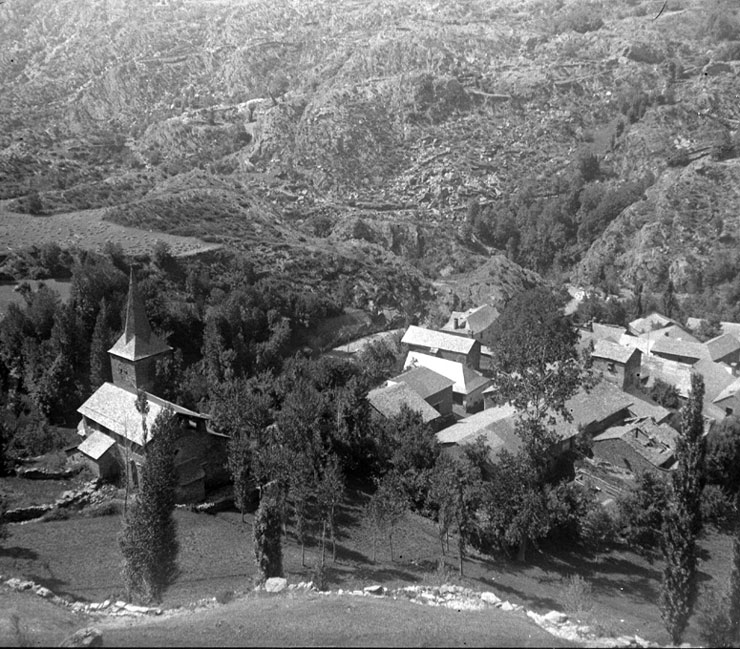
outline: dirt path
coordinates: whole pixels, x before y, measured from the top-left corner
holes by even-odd
[[[135,255],[150,251],[158,240],[166,242],[177,257],[219,248],[218,244],[206,243],[196,238],[173,235],[117,225],[103,220],[105,208],[87,210],[47,216],[35,216],[10,212],[0,202],[0,255],[7,253],[19,248],[51,242],[55,242],[62,246],[77,246],[99,250],[109,241],[120,244],[126,253]]]

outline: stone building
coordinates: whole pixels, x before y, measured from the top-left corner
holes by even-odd
[[[113,381],[104,383],[77,409],[82,417],[77,432],[86,439],[76,449],[95,474],[105,479],[114,479],[120,474],[126,475],[132,484],[137,485],[156,418],[167,407],[171,408],[178,424],[178,433],[174,451],[178,480],[176,495],[178,502],[202,501],[208,488],[227,483],[226,452],[228,437],[212,430],[209,424],[210,416],[183,407],[156,396],[149,391],[154,387],[156,361],[170,355],[172,349],[152,332],[132,272],[127,303],[124,332],[110,350]],[[149,410],[145,417],[135,408],[139,390],[146,394]]]

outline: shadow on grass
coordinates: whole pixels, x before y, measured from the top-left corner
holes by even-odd
[[[34,560],[39,558],[38,553],[30,549],[18,546],[14,546],[10,547],[0,547],[0,557],[6,556],[15,559]]]
[[[533,605],[545,609],[554,609],[558,610],[562,608],[561,603],[549,597],[539,597],[512,587],[497,582],[492,585],[496,589],[496,594],[503,599],[505,594],[511,596],[518,598],[521,602],[525,602],[529,605]]]
[[[360,580],[377,582],[381,583],[394,580],[401,580],[415,583],[422,580],[419,576],[405,570],[388,567],[387,565],[381,565],[374,567],[371,565],[361,565],[355,567],[353,571],[355,577]],[[333,581],[342,574],[335,569],[330,568],[331,580]]]

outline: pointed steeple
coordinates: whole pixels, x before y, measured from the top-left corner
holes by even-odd
[[[112,354],[128,360],[134,361],[171,351],[170,347],[153,333],[145,311],[143,301],[138,291],[135,275],[132,266],[130,277],[126,311],[125,326],[123,334],[108,352]]]

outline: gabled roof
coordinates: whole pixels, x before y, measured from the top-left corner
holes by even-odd
[[[708,359],[702,359],[693,365],[692,369],[702,375],[704,379],[705,393],[705,399],[713,400],[728,386],[732,384],[735,380],[730,367],[723,363],[718,363]]]
[[[145,442],[141,416],[136,407],[137,392],[106,382],[95,391],[76,411],[82,415],[140,446],[144,446]],[[178,414],[207,420],[207,416],[171,403],[146,392],[149,405],[149,411],[146,418],[147,430],[147,437],[146,442],[151,441],[152,427],[157,416],[168,404]]]
[[[475,345],[479,345],[478,341],[472,338],[464,337],[440,331],[433,330],[411,325],[405,333],[401,341],[402,343],[406,344],[426,347],[430,349],[440,349],[462,354],[469,354]]]
[[[109,449],[115,445],[115,440],[99,431],[95,431],[85,439],[77,446],[77,450],[94,460],[99,460]]]
[[[638,335],[638,337],[659,340],[657,339],[666,338],[680,340],[687,342],[696,343],[700,342],[696,337],[689,333],[682,327],[676,324],[670,324],[670,325],[645,332]]]
[[[666,337],[660,337],[655,340],[651,350],[653,354],[662,354],[680,356],[697,360],[709,357],[709,353],[706,347],[701,343]]]
[[[477,334],[489,328],[496,320],[500,316],[499,312],[495,307],[488,305],[483,305],[469,311],[466,319],[468,327],[473,334]]]
[[[449,360],[414,351],[409,351],[403,369],[414,367],[425,367],[453,381],[452,392],[465,395],[469,394],[481,387],[489,385],[491,381],[478,372],[459,362]]]
[[[509,405],[487,409],[460,420],[453,425],[437,433],[437,441],[441,444],[459,444],[472,443],[480,435],[485,435],[488,447],[497,450],[504,447],[515,453],[521,445],[521,439],[513,432],[516,413],[515,407]]]
[[[633,402],[628,408],[629,412],[637,418],[651,418],[657,423],[663,423],[673,412],[651,401],[638,389],[634,388],[624,390],[633,398]]]
[[[659,379],[675,387],[681,397],[687,398],[691,389],[691,378],[692,367],[683,363],[654,356],[647,357],[643,356],[641,367],[641,377],[648,373],[649,377],[648,386],[651,386],[655,379]]]
[[[706,342],[705,345],[708,351],[711,360],[715,361],[740,350],[740,341],[734,336],[730,334],[724,333]]]
[[[434,395],[454,384],[453,380],[426,367],[419,366],[410,368],[399,375],[388,380],[388,384],[393,384],[404,383],[418,394],[424,399]]]
[[[597,323],[592,323],[592,333],[594,338],[598,340],[610,340],[614,342],[618,341],[620,336],[626,333],[626,328],[617,325]]]
[[[638,349],[643,353],[643,359],[648,356],[655,342],[654,340],[642,338],[627,334],[624,334],[619,338],[618,343],[622,346]]]
[[[568,422],[560,416],[556,417],[555,430],[561,439],[567,439],[576,435],[579,429],[604,421],[623,410],[628,408],[634,403],[634,398],[624,392],[609,381],[601,380],[588,391],[583,387],[572,397],[565,402],[565,406],[570,413],[572,421]]]
[[[605,340],[598,340],[595,345],[594,350],[591,355],[594,357],[601,358],[622,364],[626,364],[635,354],[641,354],[640,350],[635,348],[627,347]]]
[[[678,324],[673,320],[656,312],[654,312],[644,317],[635,319],[628,324],[628,329],[636,335],[656,329],[665,327],[671,324]]]
[[[676,430],[665,424],[658,425],[647,418],[636,422],[632,422],[622,426],[615,426],[594,437],[592,442],[596,443],[614,439],[621,439],[643,457],[656,467],[663,467],[673,459],[679,434]]]
[[[713,400],[714,403],[719,403],[727,399],[736,395],[740,390],[740,378],[735,378],[732,382],[723,389]]]
[[[132,268],[127,302],[124,332],[108,352],[112,354],[133,361],[170,351],[170,347],[153,333],[146,315],[143,302],[137,288],[135,277]]]
[[[373,408],[385,417],[389,418],[399,415],[404,404],[412,410],[420,413],[424,422],[429,422],[439,418],[440,414],[415,391],[403,382],[372,390],[368,394],[368,400]]]

